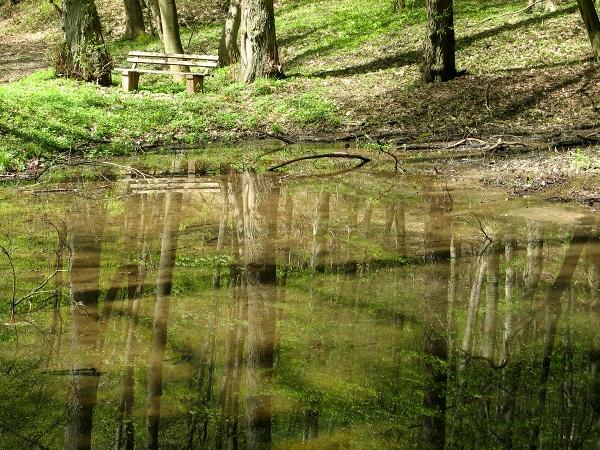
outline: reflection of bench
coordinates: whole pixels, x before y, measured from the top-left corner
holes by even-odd
[[[204,88],[204,77],[208,76],[208,69],[215,68],[218,66],[218,57],[210,55],[178,54],[157,53],[136,51],[133,51],[128,54],[127,62],[133,63],[131,69],[121,68],[115,69],[122,72],[122,86],[124,91],[132,91],[138,89],[139,77],[141,73],[175,75],[180,75],[186,78],[187,94],[194,94],[199,90],[203,92]],[[166,66],[179,66],[191,70],[187,72],[168,70],[144,69],[137,68],[138,64]],[[192,68],[203,68],[202,72],[191,72]]]

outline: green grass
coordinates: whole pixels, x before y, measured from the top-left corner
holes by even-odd
[[[119,87],[121,77],[116,74],[111,89],[58,78],[48,69],[9,84],[0,84],[0,171],[21,170],[28,159],[68,152],[91,156],[129,154],[148,147],[179,145],[200,146],[211,141],[227,142],[241,137],[273,133],[303,136],[318,133],[332,135],[357,131],[373,133],[392,121],[397,133],[421,138],[442,133],[473,133],[488,127],[518,129],[526,127],[561,129],[568,123],[573,128],[580,124],[588,126],[595,116],[593,104],[574,88],[597,69],[586,61],[590,54],[588,41],[572,2],[561,3],[557,13],[532,15],[522,12],[522,2],[465,0],[456,4],[457,63],[469,74],[445,85],[423,85],[419,80],[420,50],[426,16],[422,1],[394,15],[388,2],[377,0],[345,0],[331,1],[281,0],[277,10],[276,23],[286,80],[260,80],[250,87],[237,81],[237,68],[219,69],[206,81],[206,94],[188,98],[182,85],[160,76],[142,76],[138,93],[122,93]],[[182,41],[187,52],[216,52],[220,31],[219,23],[182,26]],[[132,42],[116,39],[108,42],[117,67],[124,67],[127,52],[132,49],[160,50],[160,41],[148,37]],[[112,20],[110,29],[117,29],[116,13],[109,8],[113,0],[99,2],[104,21]],[[589,95],[595,94],[596,82],[592,82]],[[23,22],[35,20],[23,12]],[[36,0],[24,0],[30,9]],[[183,10],[190,6],[182,0]]]

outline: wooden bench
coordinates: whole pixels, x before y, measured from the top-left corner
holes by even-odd
[[[180,75],[186,79],[186,85],[188,94],[193,94],[199,91],[204,92],[204,77],[208,76],[208,69],[216,68],[218,65],[218,57],[211,55],[179,54],[174,54],[134,51],[128,53],[127,62],[133,63],[131,68],[118,68],[114,71],[120,71],[122,76],[122,84],[123,90],[127,92],[137,90],[139,82],[139,77],[141,73],[174,75]],[[189,68],[190,72],[185,72],[170,70],[144,69],[137,68],[139,64],[165,66],[177,66]],[[192,68],[202,68],[203,72],[191,72]]]

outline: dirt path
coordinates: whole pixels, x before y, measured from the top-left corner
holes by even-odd
[[[47,31],[42,32],[30,33],[17,36],[2,36],[0,39],[0,72],[0,83],[4,83],[16,80],[30,74],[35,71],[49,66],[48,53],[52,43],[52,33]],[[0,28],[2,24],[0,21]]]

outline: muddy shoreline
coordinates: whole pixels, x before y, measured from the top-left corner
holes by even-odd
[[[401,176],[412,173],[427,173],[473,183],[482,188],[503,189],[508,197],[532,197],[558,203],[576,203],[596,209],[600,206],[600,127],[591,127],[585,129],[529,134],[493,134],[474,136],[439,136],[418,140],[400,133],[387,132],[315,135],[283,135],[268,133],[248,133],[231,142],[214,141],[207,145],[157,145],[139,146],[137,155],[150,155],[155,153],[184,154],[216,147],[248,148],[266,154],[285,153],[274,160],[280,163],[298,156],[340,151],[366,156],[371,160],[362,170],[390,171]],[[58,159],[65,155],[58,155],[56,160],[31,160],[24,171],[0,175],[0,182],[33,181],[43,182],[49,168],[61,166],[64,162]],[[94,164],[95,159],[75,158],[71,166]]]

